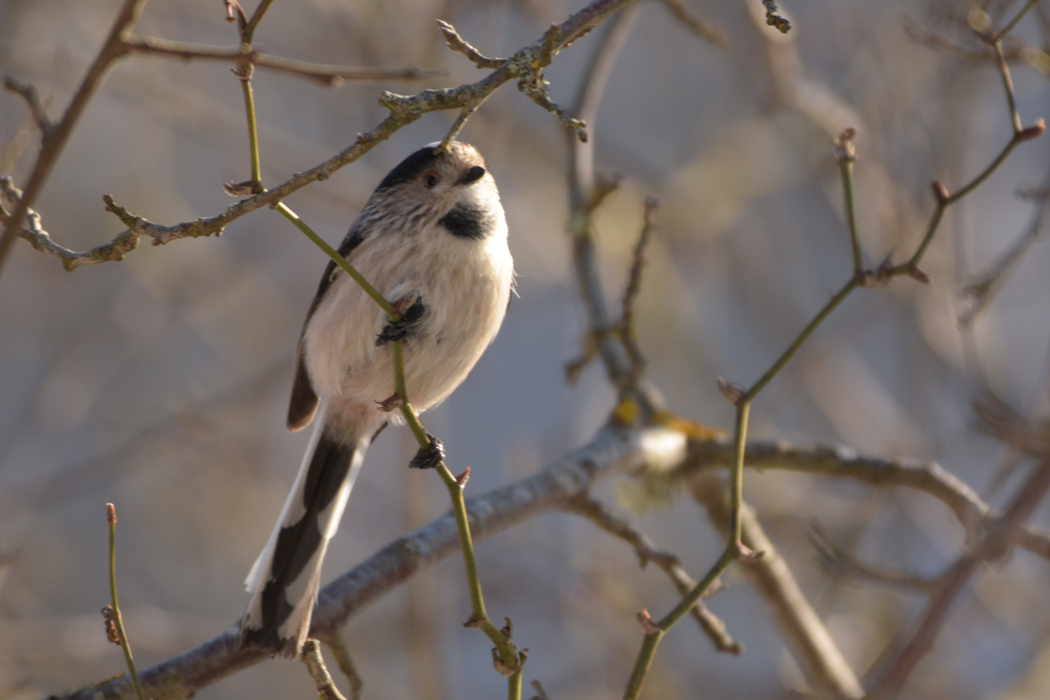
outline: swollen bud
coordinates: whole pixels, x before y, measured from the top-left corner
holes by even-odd
[[[936,200],[939,205],[947,205],[950,199],[950,195],[947,189],[939,180],[935,180],[931,185],[933,194]]]
[[[1040,117],[1033,125],[1028,127],[1017,133],[1016,138],[1020,142],[1031,140],[1039,137],[1045,132],[1045,121]]]

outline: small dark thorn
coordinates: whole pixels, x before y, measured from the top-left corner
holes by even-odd
[[[388,412],[401,407],[405,403],[403,397],[396,393],[382,401],[378,402],[379,406],[379,409],[384,412]]]
[[[930,276],[916,265],[910,265],[907,271],[907,274],[914,279],[924,284],[930,284],[931,280]]]
[[[744,395],[744,390],[742,386],[736,383],[727,382],[718,377],[718,388],[721,394],[734,405],[737,405]]]
[[[427,433],[430,444],[428,448],[420,448],[409,464],[410,468],[421,469],[430,469],[435,468],[443,461],[445,454],[443,444],[435,437]]]

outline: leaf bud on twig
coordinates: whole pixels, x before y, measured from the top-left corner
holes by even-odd
[[[1016,137],[1018,141],[1022,142],[1032,140],[1041,136],[1045,130],[1045,121],[1040,117],[1033,125],[1028,127],[1017,133]]]
[[[947,189],[939,180],[936,180],[931,183],[931,188],[934,196],[938,204],[942,206],[947,205],[950,199],[950,195]]]

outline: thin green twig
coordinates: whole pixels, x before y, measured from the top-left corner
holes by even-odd
[[[262,191],[260,156],[257,133],[257,123],[251,79],[251,65],[240,65],[237,70],[241,72],[237,74],[241,79],[242,89],[245,101],[249,142],[249,146],[251,170],[251,182],[255,187],[256,191]]]
[[[242,41],[249,44],[252,42],[254,31],[274,0],[262,0],[242,31]]]
[[[853,129],[846,129],[842,134],[836,144],[839,164],[843,183],[845,211],[849,228],[854,266],[854,274],[859,277],[863,272],[862,254],[856,221],[853,191],[853,165],[855,158],[854,147],[851,140],[855,133]]]
[[[1001,78],[1003,82],[1012,124],[1015,135],[1021,132],[1023,128],[1016,104],[1016,100],[1012,78],[1004,53],[1001,40],[997,39],[992,44]]]
[[[378,304],[392,321],[400,320],[400,315],[386,299],[341,255],[326,242],[282,202],[278,202],[273,207],[304,234],[344,271]],[[242,82],[249,138],[249,146],[251,166],[251,188],[257,193],[266,191],[261,182],[261,163],[252,86],[250,73],[238,75]],[[269,3],[264,1],[256,13],[258,17]],[[246,48],[250,51],[250,43],[246,43]]]
[[[844,188],[846,210],[852,246],[854,274],[828,301],[766,372],[746,391],[731,385],[726,386],[724,392],[735,404],[737,411],[734,439],[734,460],[730,491],[731,526],[728,543],[720,558],[700,583],[666,616],[655,624],[644,610],[639,617],[645,630],[645,637],[625,692],[624,700],[635,700],[638,696],[662,636],[687,613],[691,607],[726,569],[740,557],[755,556],[742,544],[742,480],[750,405],[757,396],[797,353],[822,322],[858,287],[865,286],[868,274],[863,271],[852,189],[852,165],[856,155],[851,141],[853,130],[846,130],[836,143]],[[987,167],[953,196],[938,182],[934,182],[933,189],[937,204],[924,236],[912,257],[906,263],[875,272],[876,279],[908,274],[925,281],[929,280],[917,267],[932,240],[947,207],[963,198],[983,183],[1005,160],[1018,144],[1041,135],[1046,127],[1041,119],[1033,127],[1023,128],[1018,114],[1008,67],[1005,62],[999,41],[995,40],[993,45],[996,49],[1013,126],[1013,136],[1007,145]]]
[[[516,671],[508,675],[508,697],[512,700],[519,700],[521,694],[522,670],[525,651],[520,656],[508,634],[496,627],[487,614],[477,568],[469,522],[463,492],[467,474],[457,480],[442,459],[435,468],[445,486],[451,499],[462,551],[471,605],[472,615],[464,625],[481,629],[495,646],[494,662],[498,661],[497,668],[502,673],[506,670]],[[395,391],[402,400],[400,411],[422,450],[432,449],[430,440],[406,394],[403,372],[403,351],[400,341],[394,341],[393,346],[395,381]]]
[[[508,679],[508,700],[520,700],[521,696],[523,676],[520,671]]]
[[[115,549],[115,529],[117,520],[113,503],[107,503],[106,506],[109,535],[109,580],[113,614],[112,617],[125,658],[126,663],[135,693],[138,700],[146,700],[135,667],[132,653],[122,621],[122,617],[118,601],[116,578]]]
[[[1015,132],[1013,137],[993,161],[979,174],[960,190],[946,198],[938,200],[936,208],[927,227],[926,232],[919,246],[911,258],[907,262],[893,267],[889,272],[889,276],[897,276],[909,273],[911,269],[915,268],[924,255],[938,228],[944,213],[947,208],[969,194],[985,181],[1006,159],[1014,149],[1023,140],[1024,129],[1020,132]]]
[[[746,450],[746,440],[749,422],[750,401],[741,401],[737,406],[737,413],[735,427],[734,456],[734,462],[730,487],[730,504],[731,510],[730,527],[731,539],[730,544],[739,552],[742,546],[742,521],[741,516],[744,466]]]
[[[660,642],[667,631],[685,617],[701,597],[708,591],[718,578],[739,556],[737,548],[729,544],[725,549],[717,562],[691,592],[661,620],[657,623],[652,620],[644,609],[638,616],[645,632],[645,636],[623,696],[624,700],[637,700],[641,692],[643,683],[651,665]]]
[[[281,201],[274,208],[305,235],[358,284],[382,309],[392,321],[399,320],[400,316],[391,304],[341,255],[329,245],[291,210]]]
[[[795,339],[776,361],[751,388],[744,393],[739,402],[750,403],[795,355],[805,342],[834,309],[860,284],[859,278],[854,276],[836,293],[832,297],[799,334]]]
[[[1040,0],[1029,0],[1023,8],[1018,13],[1007,25],[997,32],[997,37],[1001,38],[1010,32],[1029,10],[1037,4]]]

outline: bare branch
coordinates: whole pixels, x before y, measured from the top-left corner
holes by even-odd
[[[22,96],[26,102],[35,123],[45,138],[54,128],[40,100],[36,89],[33,85],[21,82],[12,76],[5,74],[4,79],[5,88]]]
[[[163,226],[125,211],[109,198],[106,209],[117,214],[129,229],[117,235],[110,245],[116,248],[126,247],[129,237],[150,236],[157,245],[181,238],[217,235],[231,222],[264,206],[273,206],[292,193],[313,182],[327,179],[334,172],[359,158],[401,128],[417,120],[425,113],[441,110],[475,108],[498,88],[512,79],[531,76],[556,54],[621,9],[631,4],[632,0],[595,0],[533,43],[517,52],[496,70],[477,82],[446,89],[426,90],[409,97],[385,92],[379,101],[391,114],[373,130],[358,136],[355,142],[339,153],[311,169],[299,173],[275,188],[242,200],[216,215],[170,226]],[[120,258],[91,255],[90,251],[64,263],[68,270],[85,263],[101,262]],[[32,201],[28,193],[13,216],[19,221]],[[38,189],[46,172],[37,167],[41,174],[29,180]],[[66,134],[63,128],[71,129],[74,121],[65,120],[55,132]],[[18,226],[8,223],[6,231],[17,233]],[[92,93],[87,90],[84,100]],[[108,249],[108,245],[94,250]],[[4,252],[0,248],[0,262]],[[56,152],[50,158],[58,157]]]
[[[521,522],[564,506],[565,502],[580,496],[600,480],[647,465],[668,470],[685,459],[685,438],[680,434],[667,429],[627,430],[606,427],[588,444],[536,475],[468,501],[471,530],[477,542],[487,539]],[[311,631],[313,637],[328,639],[350,619],[417,572],[461,551],[454,517],[447,515],[394,542],[320,591]],[[233,625],[218,637],[139,673],[147,697],[187,698],[208,685],[268,658],[265,654],[237,649],[238,624]],[[129,700],[133,697],[129,681],[123,676],[73,693],[64,697],[85,700],[101,697]]]
[[[917,43],[937,51],[946,56],[972,64],[981,63],[989,63],[997,61],[995,52],[985,45],[983,49],[970,49],[954,42],[943,36],[924,29],[916,24],[911,18],[905,17],[902,21],[902,27],[906,35]],[[1003,46],[1004,58],[1011,63],[1025,60],[1025,49],[1015,41],[1010,41]]]
[[[191,60],[195,59],[225,61],[253,65],[315,81],[327,87],[339,87],[345,82],[380,82],[401,81],[414,82],[439,73],[415,68],[384,69],[318,64],[273,56],[254,50],[246,53],[237,48],[216,47],[178,42],[152,37],[130,38],[125,43],[134,53]]]
[[[610,380],[622,394],[632,394],[646,415],[663,408],[664,402],[658,391],[646,382],[635,382],[630,360],[622,343],[610,333],[611,323],[598,267],[595,246],[591,231],[591,214],[599,202],[614,189],[615,180],[597,178],[593,169],[594,143],[572,139],[569,144],[570,157],[569,178],[571,211],[568,227],[573,240],[573,260],[581,297],[588,316],[589,329],[585,335],[584,356],[565,368],[571,379],[595,354],[600,355]],[[640,8],[636,5],[622,12],[609,24],[580,84],[573,113],[593,131],[599,103],[616,58],[632,28]]]
[[[637,331],[634,318],[634,306],[640,292],[642,273],[645,263],[645,251],[656,225],[655,221],[660,202],[654,197],[647,197],[644,204],[644,217],[643,226],[633,252],[631,267],[628,274],[628,279],[623,296],[621,318],[618,324],[621,340],[629,357],[634,383],[638,380],[646,364],[637,341]]]
[[[930,651],[954,604],[985,560],[1001,558],[1015,538],[1011,534],[1028,518],[1050,490],[1050,459],[1045,459],[1018,490],[1012,502],[1001,517],[997,519],[973,551],[959,558],[946,573],[939,588],[933,595],[916,621],[900,634],[883,655],[883,661],[873,674],[874,678],[868,697],[872,700],[882,700],[896,696],[916,666]]]
[[[357,671],[347,646],[340,635],[336,634],[323,640],[329,648],[335,658],[337,665],[347,678],[350,686],[350,700],[360,700],[363,682]]]
[[[608,512],[600,502],[585,496],[566,501],[565,510],[585,517],[601,529],[626,542],[636,549],[640,564],[643,568],[651,561],[667,574],[681,595],[686,595],[696,586],[696,582],[683,569],[677,556],[671,553],[656,550],[645,533],[634,527],[631,523]],[[708,610],[702,601],[697,601],[691,612],[718,651],[739,655],[743,652],[743,645],[733,640],[729,635],[723,621]],[[705,594],[709,596],[718,591],[718,587],[714,587]]]
[[[507,59],[501,58],[488,58],[461,37],[452,25],[442,20],[437,20],[438,26],[450,49],[465,56],[480,69],[496,69],[503,65]]]
[[[959,314],[959,323],[964,326],[969,326],[992,302],[1021,261],[1040,239],[1050,224],[1050,200],[1044,197],[1039,201],[1028,228],[976,281],[969,284],[963,289],[962,294],[967,304],[965,309]]]
[[[708,41],[719,48],[724,50],[729,48],[729,42],[717,25],[702,19],[693,14],[686,6],[683,0],[662,0],[664,4],[672,14],[677,19],[699,37]]]
[[[939,579],[876,569],[861,563],[841,550],[815,521],[809,529],[807,535],[817,553],[820,564],[826,573],[837,578],[846,578],[862,583],[875,584],[911,592],[931,592],[939,583]]]
[[[974,413],[978,420],[978,427],[993,438],[1022,453],[1041,459],[1050,453],[1050,425],[1045,421],[1033,425],[1004,401],[990,393],[974,402]]]
[[[773,613],[780,631],[804,670],[811,685],[822,691],[830,691],[834,697],[864,698],[864,691],[853,671],[802,591],[789,567],[766,535],[753,509],[745,503],[741,503],[742,542],[752,551],[764,553],[740,568]],[[694,498],[703,505],[712,525],[726,536],[729,532],[730,508],[725,477],[712,475],[693,478],[689,483]]]
[[[146,0],[125,0],[99,53],[85,76],[60,122],[45,135],[39,156],[24,189],[24,194],[4,226],[3,233],[0,237],[0,267],[1,271],[16,236],[20,235],[21,223],[41,190],[73,129],[111,64],[127,53],[123,42],[144,6]]]
[[[577,139],[581,142],[587,142],[588,136],[585,122],[570,116],[552,100],[546,87],[548,83],[543,76],[542,68],[550,63],[558,51],[556,40],[558,33],[558,25],[552,25],[544,34],[542,47],[540,51],[538,60],[531,66],[531,70],[517,82],[519,90],[537,104],[556,116],[560,124],[565,128],[575,133]]]
[[[903,487],[926,493],[945,504],[964,527],[971,538],[975,538],[999,519],[1000,513],[983,502],[971,488],[934,462],[863,456],[846,447],[813,446],[807,447],[795,445],[785,441],[770,442],[752,441],[747,444],[746,465],[752,468],[777,469],[851,479],[874,486],[890,486]],[[732,441],[725,438],[690,442],[691,459],[671,478],[687,478],[703,470],[732,463],[734,452]],[[1019,523],[1009,533],[1010,541],[1050,561],[1050,539],[1045,532]]]
[[[139,238],[136,234],[126,231],[107,244],[82,252],[76,252],[55,243],[46,230],[42,228],[40,215],[29,207],[25,212],[29,228],[19,227],[18,234],[32,245],[36,250],[48,253],[61,259],[65,268],[71,270],[82,264],[118,260],[122,260],[125,254],[138,246]],[[15,188],[10,178],[5,176],[0,179],[0,188],[5,199],[14,204],[16,209],[22,198],[22,192]],[[0,224],[8,225],[12,218],[0,205]]]

